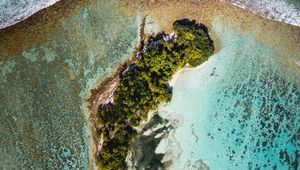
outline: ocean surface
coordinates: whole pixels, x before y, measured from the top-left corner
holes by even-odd
[[[276,20],[290,24],[295,25],[300,25],[300,0],[224,0],[238,6],[244,8],[269,19]],[[0,0],[0,29],[14,24],[23,20],[42,9],[54,4],[60,0]]]
[[[89,116],[85,99],[90,96],[89,91],[96,86],[106,73],[110,73],[116,64],[129,57],[139,41],[139,28],[141,19],[137,13],[132,16],[127,15],[119,9],[116,3],[112,2],[99,1],[78,10],[75,14],[65,19],[54,32],[32,46],[14,55],[0,59],[0,145],[0,169],[4,170],[23,169],[88,169],[89,163],[94,157],[91,152],[90,139]],[[7,43],[3,39],[1,43]]]
[[[172,121],[177,120],[176,127],[173,131],[166,131],[163,138],[156,148],[156,153],[165,155],[162,160],[166,162],[172,162],[168,169],[206,169],[221,170],[244,169],[260,169],[265,170],[276,169],[280,170],[300,168],[300,66],[279,55],[278,51],[258,42],[250,35],[241,33],[227,25],[219,24],[222,22],[214,21],[213,28],[221,39],[221,49],[205,63],[196,69],[188,69],[181,73],[175,84],[171,102],[159,109],[159,115],[166,120]]]
[[[1,0],[0,3],[0,29],[14,24],[23,20],[42,9],[54,4],[55,3],[59,1],[60,0]]]
[[[233,4],[245,9],[249,10],[261,16],[265,17],[269,19],[287,23],[290,24],[300,26],[300,1],[298,0],[226,0],[229,2],[233,3]]]
[[[181,74],[175,86],[172,101],[159,109],[160,118],[155,117],[154,123],[147,125],[148,138],[143,135],[137,142],[147,140],[146,147],[152,146],[156,153],[148,152],[137,154],[149,156],[150,165],[159,164],[153,168],[163,166],[172,169],[204,169],[209,168],[214,170],[235,169],[288,169],[299,168],[300,122],[300,66],[280,55],[276,50],[253,39],[251,35],[240,33],[233,28],[220,24],[215,20],[213,28],[220,38],[222,48],[208,62],[196,69],[187,70]],[[88,115],[85,99],[90,96],[89,91],[93,88],[121,61],[129,57],[138,42],[141,17],[138,12],[133,16],[123,13],[115,1],[111,2],[100,0],[79,10],[75,14],[64,19],[50,36],[19,53],[0,59],[0,169],[88,169],[91,154]],[[295,25],[300,25],[300,0],[259,0],[255,1],[229,0],[234,4],[252,11],[262,16]],[[56,0],[0,0],[0,29],[23,20],[34,13],[58,1]],[[164,163],[159,162],[162,158]]]

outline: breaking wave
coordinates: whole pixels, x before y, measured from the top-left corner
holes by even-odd
[[[249,10],[259,15],[270,19],[279,21],[298,26],[300,26],[300,0],[225,0],[243,9]],[[60,0],[2,0],[0,3],[0,29],[4,28],[17,23],[27,18],[42,9],[54,4]]]
[[[261,16],[265,17],[269,19],[275,20],[293,25],[300,26],[300,1],[296,0],[226,0],[237,6],[251,11]]]
[[[0,29],[10,26],[19,22],[25,19],[42,9],[54,4],[55,3],[59,1],[60,0],[1,0],[0,3]]]

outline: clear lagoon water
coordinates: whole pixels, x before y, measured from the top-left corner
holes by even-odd
[[[105,74],[109,73],[116,64],[130,56],[133,49],[138,44],[140,19],[137,15],[130,16],[121,11],[116,3],[98,1],[79,10],[72,16],[65,19],[53,33],[40,42],[16,55],[0,59],[0,135],[0,169],[88,169],[89,161],[94,159],[93,154],[90,158],[90,143],[88,115],[85,98],[89,96],[89,91],[99,83]]]
[[[182,73],[176,82],[173,93],[173,97],[170,103],[161,107],[159,111],[161,116],[167,119],[175,119],[179,121],[177,128],[163,139],[155,151],[166,154],[164,161],[172,160],[173,164],[170,169],[204,169],[208,167],[213,170],[254,169],[263,169],[267,170],[274,169],[282,170],[289,169],[299,169],[300,153],[300,67],[279,54],[276,50],[258,42],[249,35],[240,33],[229,26],[224,26],[217,21],[213,23],[213,28],[220,37],[222,46],[220,50],[205,63],[196,69],[188,69]]]
[[[221,25],[216,21],[213,28],[218,34],[221,40],[222,48],[207,62],[197,69],[188,70],[181,74],[175,86],[172,101],[168,104],[160,108],[159,112],[162,117],[170,119],[176,119],[176,128],[171,131],[169,125],[167,131],[169,135],[152,135],[157,139],[163,138],[161,142],[155,141],[158,146],[155,151],[165,153],[164,160],[172,160],[171,169],[204,169],[209,166],[212,170],[237,169],[292,169],[299,168],[300,126],[300,70],[298,66],[279,54],[276,50],[259,43],[249,35],[240,33],[232,28]],[[27,49],[18,54],[0,59],[0,169],[90,169],[88,162],[94,158],[90,156],[90,143],[88,115],[85,98],[89,96],[89,90],[96,86],[115,65],[129,56],[138,42],[138,31],[141,19],[138,15],[129,16],[121,11],[115,1],[111,2],[98,1],[76,12],[76,14],[65,19],[51,35]],[[21,19],[40,9],[29,10],[30,14],[22,11],[28,7],[26,3],[14,1],[3,1],[0,6],[10,10],[0,12],[1,18],[7,18],[0,24],[4,25],[19,14],[24,14]],[[288,23],[298,23],[297,17],[290,17],[285,15],[274,16]],[[298,9],[299,5],[297,0],[285,0],[289,4]],[[274,0],[266,5],[281,7],[280,1]],[[160,120],[161,124],[154,124],[154,129],[167,121]],[[291,16],[299,16],[299,11],[295,11]],[[288,9],[283,7],[283,11],[292,11]],[[256,7],[254,2],[250,7]],[[6,8],[7,3],[12,8]]]

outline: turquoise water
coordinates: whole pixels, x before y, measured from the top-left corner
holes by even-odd
[[[212,169],[269,169],[292,169],[299,165],[300,106],[300,72],[299,67],[280,55],[277,51],[265,45],[259,43],[249,35],[239,34],[237,30],[219,25],[215,22],[213,27],[222,40],[222,49],[207,62],[198,69],[187,71],[180,76],[174,89],[174,94],[171,103],[160,109],[160,114],[176,120],[174,124],[179,123],[177,128],[165,139],[161,143],[157,150],[168,152],[165,156],[164,160],[173,159],[173,169],[198,169],[205,168],[204,164]],[[89,96],[89,92],[116,64],[130,55],[133,48],[138,42],[139,15],[129,16],[120,11],[118,6],[114,3],[99,1],[82,9],[72,16],[65,20],[53,34],[21,53],[0,60],[0,165],[0,169],[88,169],[88,162],[94,158],[90,156],[88,114],[86,108],[85,98]],[[156,134],[154,138],[159,139],[161,134]]]
[[[90,152],[90,143],[88,115],[85,98],[89,96],[89,90],[101,80],[105,74],[110,72],[116,64],[130,56],[133,49],[138,44],[140,19],[138,14],[131,17],[120,11],[118,6],[114,3],[98,1],[80,10],[61,24],[56,31],[35,45],[19,54],[0,60],[0,135],[0,169],[88,169],[88,162],[94,159]]]
[[[285,1],[289,3],[298,9],[299,11],[300,9],[300,1],[298,0],[287,0]]]
[[[169,136],[163,140],[157,149],[157,153],[166,153],[165,160],[173,160],[173,166],[169,169],[205,169],[204,164],[213,170],[254,169],[278,169],[282,170],[289,169],[299,169],[300,151],[300,67],[282,56],[275,50],[258,42],[249,35],[240,33],[229,26],[224,26],[214,21],[213,28],[221,38],[222,49],[197,69],[190,69],[181,74],[175,85],[171,102],[165,106],[161,107],[159,111],[162,116],[168,119],[172,118],[180,120],[178,126]]]

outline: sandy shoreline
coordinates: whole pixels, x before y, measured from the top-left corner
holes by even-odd
[[[296,33],[300,34],[300,29],[294,27],[286,24],[268,20],[264,18],[255,15],[248,11],[245,11],[228,3],[212,2],[199,3],[181,2],[182,1],[177,2],[172,5],[167,5],[163,2],[157,2],[154,4],[142,4],[142,9],[145,15],[147,15],[145,29],[152,26],[152,32],[162,31],[169,32],[171,31],[172,23],[176,20],[182,18],[189,18],[194,19],[207,25],[208,27],[216,48],[215,53],[219,51],[221,47],[221,43],[216,34],[212,30],[212,24],[216,19],[221,22],[231,24],[242,32],[251,32],[255,31],[255,35],[263,35],[263,37],[255,37],[262,42],[273,45],[278,51],[282,51],[282,54],[286,56],[296,56],[296,61],[299,56],[295,55],[297,51],[297,43],[292,43],[291,47],[287,48],[294,50],[285,50],[287,49],[286,41],[291,41],[298,42],[299,40],[292,35]],[[113,95],[114,88],[118,79],[116,74],[121,70],[119,70],[104,80],[102,84],[96,89],[92,90],[92,94],[90,99],[94,98],[93,102],[92,113],[90,114],[95,115],[100,104],[106,102],[109,97]],[[175,83],[183,72],[191,68],[186,67],[179,70],[173,76],[170,82],[170,86],[174,87]],[[284,31],[289,36],[283,37],[282,36],[278,42],[272,40],[274,34],[282,34]],[[267,32],[260,32],[257,27],[266,27]],[[243,15],[231,22],[231,17],[235,17],[236,14]],[[273,30],[269,28],[281,26],[281,29]],[[166,12],[161,19],[158,15],[162,13],[161,11]],[[153,21],[155,25],[154,28],[150,23]],[[136,6],[130,6],[130,8],[140,8]],[[192,10],[188,12],[185,10],[190,8]],[[221,11],[227,11],[224,15]],[[249,24],[253,27],[249,29]],[[240,21],[241,17],[245,19]],[[146,121],[141,124],[145,125]],[[203,8],[199,8],[202,4]],[[100,140],[96,140],[97,144]]]
[[[145,1],[138,3],[131,2],[119,7],[133,10],[134,11],[138,9],[155,23],[148,23],[145,27],[150,27],[155,24],[155,31],[163,31],[170,32],[173,22],[178,19],[187,18],[194,19],[207,25],[216,46],[216,53],[221,47],[221,43],[218,36],[212,30],[212,22],[221,22],[225,24],[230,25],[242,32],[250,33],[256,37],[253,37],[264,44],[268,44],[279,51],[283,56],[291,58],[291,60],[299,64],[300,57],[299,53],[300,45],[300,28],[275,21],[271,21],[239,8],[231,4],[212,0],[193,1],[191,0],[167,1],[156,0],[155,2]],[[94,1],[90,0],[80,1],[62,0],[52,6],[38,12],[27,19],[15,25],[0,30],[0,37],[5,37],[0,40],[0,55],[0,59],[5,58],[29,48],[34,44],[38,43],[55,31],[57,26],[62,20],[78,11],[78,9],[88,5]],[[118,68],[102,80],[104,80],[97,88],[91,90],[91,95],[88,101],[92,103],[89,108],[91,111],[91,125],[94,125],[96,120],[95,114],[100,103],[106,101],[112,94],[117,81]],[[171,87],[175,85],[176,81],[185,69],[179,69],[170,82]],[[96,135],[93,129],[92,138],[95,142]],[[285,35],[283,36],[273,36],[275,35]],[[1,41],[6,41],[5,43]]]
[[[165,1],[155,1],[155,3],[144,3],[142,8],[147,14],[150,19],[157,25],[159,30],[169,32],[174,21],[179,18],[186,18],[195,19],[199,22],[203,23],[208,26],[213,40],[215,41],[216,51],[220,48],[217,35],[212,30],[212,22],[220,22],[225,25],[229,25],[241,32],[248,33],[254,36],[254,38],[264,44],[267,44],[276,49],[284,56],[289,56],[299,59],[298,49],[300,49],[300,28],[295,26],[290,25],[276,21],[269,20],[254,14],[254,13],[244,10],[227,2],[222,2],[215,0],[203,0],[199,1],[178,1],[170,3]],[[275,35],[285,35],[283,36],[273,36]]]
[[[180,69],[173,75],[171,80],[169,81],[169,85],[172,87],[174,87],[176,83],[176,82],[182,73],[182,71],[183,73],[186,68],[182,68]]]

